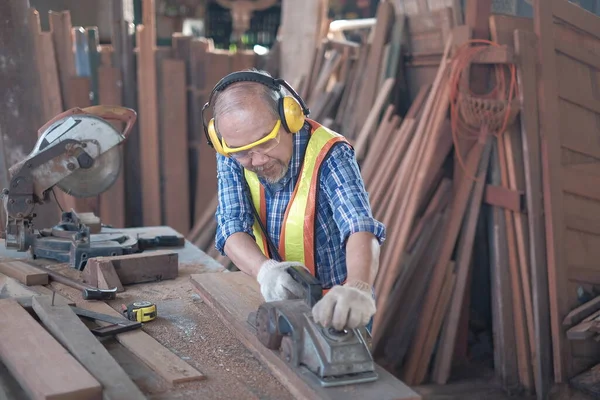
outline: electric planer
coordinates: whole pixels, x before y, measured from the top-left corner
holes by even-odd
[[[316,323],[312,317],[312,308],[323,296],[322,286],[318,280],[301,267],[290,267],[287,271],[295,280],[303,285],[305,292],[305,299],[276,301],[263,303],[256,312],[249,315],[249,322],[255,324],[259,341],[268,348],[277,351],[283,359],[320,386],[328,387],[371,382],[378,379],[373,358],[362,334],[359,329],[343,330],[339,331],[331,327],[326,328]]]

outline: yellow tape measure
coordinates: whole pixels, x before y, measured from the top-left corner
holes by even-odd
[[[157,308],[155,304],[148,301],[139,301],[131,303],[127,306],[123,306],[123,315],[130,320],[140,322],[148,322],[154,320],[157,316]]]

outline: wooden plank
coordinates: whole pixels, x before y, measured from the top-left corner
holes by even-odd
[[[437,384],[446,384],[450,376],[452,362],[458,331],[458,326],[465,297],[470,291],[467,286],[471,263],[476,227],[479,216],[490,159],[490,155],[492,140],[488,137],[480,165],[477,180],[473,189],[467,213],[459,240],[458,247],[455,276],[456,280],[456,287],[452,292],[450,304],[446,305],[448,312],[444,313],[445,319],[436,356],[432,379]]]
[[[40,325],[14,299],[1,299],[0,304],[0,320],[12,322],[0,324],[0,357],[15,378],[32,399],[72,400],[80,398],[99,400],[102,398],[102,385],[83,367]],[[28,354],[35,354],[35,357],[23,356]]]
[[[172,59],[164,59],[161,66],[161,113],[160,117],[162,174],[163,178],[163,191],[165,224],[184,234],[189,233],[191,220],[190,213],[188,145],[186,65],[184,61]]]
[[[67,107],[65,98],[69,90],[69,83],[70,78],[76,75],[75,66],[75,62],[73,50],[73,41],[71,33],[72,25],[70,11],[68,10],[58,12],[50,10],[48,14],[49,25],[52,36],[56,59],[62,96],[63,110]]]
[[[99,196],[99,215],[103,224],[111,226],[115,228],[124,228],[126,225],[125,214],[126,210],[125,203],[125,168],[122,168],[117,179],[110,188]],[[103,65],[98,67],[98,98],[100,104],[109,105],[122,105],[122,85],[121,72],[119,68]],[[116,129],[121,132],[123,128],[121,123],[113,121],[111,122]],[[120,146],[121,157],[124,165],[124,148]],[[130,141],[126,141],[124,146],[130,145]]]
[[[577,5],[566,0],[550,0],[551,6],[549,8],[553,16],[558,19],[566,22],[576,28],[582,30],[600,40],[600,24],[598,24],[598,16],[588,11]],[[536,18],[543,14],[534,14]]]
[[[589,51],[584,47],[574,46],[571,42],[567,40],[559,34],[555,32],[555,47],[557,51],[580,62],[584,63],[593,68],[600,69],[600,55]]]
[[[562,323],[565,326],[570,326],[578,323],[596,311],[600,310],[600,296],[599,296],[583,304],[570,312],[564,319]]]
[[[204,375],[165,347],[144,331],[138,330],[117,334],[115,337],[118,341],[167,382],[171,386],[176,384],[206,379]],[[52,285],[57,288],[63,293],[76,302],[76,306],[88,310],[113,316],[123,317],[123,315],[104,302],[98,301],[90,301],[82,300],[80,291],[53,281]],[[98,321],[99,325],[104,326],[111,324]]]
[[[546,230],[548,279],[554,364],[554,383],[563,383],[570,374],[570,349],[566,342],[565,332],[561,328],[562,317],[570,311],[566,302],[567,286],[567,277],[565,265],[563,197],[560,172],[561,168],[560,129],[560,111],[559,107],[556,56],[553,38],[553,6],[558,3],[552,0],[552,7],[537,1],[534,5],[534,30],[539,40],[537,65],[539,65],[537,72],[539,108],[539,130],[544,133],[541,137],[544,201]]]
[[[142,6],[143,12],[143,18],[142,25],[137,25],[138,86],[140,141],[139,153],[140,157],[142,202],[143,226],[156,226],[161,225],[161,215],[162,203],[160,187],[160,150],[157,89],[157,70],[155,57],[156,45],[155,0],[143,0]]]
[[[598,201],[600,201],[600,176],[587,173],[584,168],[580,168],[576,167],[564,167],[562,171],[562,175],[563,191]]]
[[[275,376],[296,398],[307,399],[356,399],[375,398],[380,400],[393,399],[422,399],[419,395],[403,383],[395,378],[381,367],[376,367],[380,378],[375,382],[329,388],[324,388],[313,383],[306,374],[296,372],[274,351],[267,349],[259,342],[254,329],[247,321],[248,313],[256,311],[263,301],[256,281],[242,272],[226,273],[195,274],[191,276],[191,282],[205,301],[215,310],[224,323],[230,326],[239,340],[265,364]]]
[[[164,250],[116,256],[91,258],[87,265],[97,263],[97,267],[104,262],[112,262],[115,270],[120,280],[123,285],[138,283],[159,281],[169,279],[175,279],[178,275],[178,253]]]
[[[40,271],[37,269],[21,261],[4,261],[0,263],[0,273],[2,273],[17,280],[26,285],[44,285],[48,284],[48,274]]]
[[[535,382],[538,399],[545,399],[550,390],[552,382],[552,347],[551,343],[548,283],[548,274],[546,264],[546,246],[542,181],[542,173],[537,91],[535,81],[537,73],[536,65],[537,61],[536,51],[537,47],[537,39],[534,32],[517,29],[514,33],[514,41],[515,49],[519,62],[517,66],[517,76],[521,98],[521,112],[520,116],[524,165],[527,217],[529,237],[529,258],[531,269],[531,286],[534,318],[535,340]]]
[[[423,357],[430,357],[433,347],[426,348],[425,343],[426,338],[430,333],[431,320],[427,317],[433,312],[436,300],[443,284],[445,272],[448,267],[464,217],[465,212],[473,185],[473,181],[470,176],[463,176],[460,183],[460,190],[453,200],[451,211],[443,243],[440,249],[428,291],[425,297],[422,314],[415,335],[415,341],[411,347],[407,364],[403,375],[405,381],[410,384],[416,383],[415,376],[418,361]],[[471,171],[476,169],[479,164],[483,150],[483,144],[478,142],[470,152],[466,161],[466,167]]]
[[[281,24],[278,32],[281,37],[281,52],[279,61],[281,78],[293,84],[300,78],[309,74],[314,61],[312,55],[322,36],[324,22],[327,18],[328,0],[308,0],[299,2],[295,0],[281,0]],[[297,54],[310,55],[299,60]]]
[[[355,124],[351,132],[348,133],[351,137],[359,132],[365,124],[372,105],[376,100],[379,78],[382,68],[383,57],[385,45],[389,42],[390,34],[395,15],[393,6],[389,1],[385,1],[378,4],[376,16],[377,21],[374,27],[373,36],[369,50],[365,73],[361,80],[362,84],[359,94],[359,106],[354,115]]]
[[[51,32],[41,32],[39,12],[33,8],[29,8],[29,27],[33,40],[36,57],[34,61],[36,64],[41,87],[42,104],[43,112],[43,120],[48,121],[58,114],[63,110],[62,104],[62,100],[57,68],[55,51]]]
[[[49,297],[34,297],[32,302],[33,308],[43,324],[51,333],[100,383],[103,387],[104,396],[105,400],[140,400],[146,398],[121,367],[89,329],[68,305],[52,305]]]

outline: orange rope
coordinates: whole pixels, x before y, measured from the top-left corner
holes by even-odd
[[[501,46],[496,43],[488,40],[478,39],[473,39],[460,46],[451,60],[449,83],[450,87],[450,113],[452,133],[455,150],[460,164],[464,172],[474,180],[478,179],[468,172],[459,148],[459,135],[472,139],[476,139],[483,134],[492,134],[498,136],[504,133],[509,122],[512,102],[517,95],[517,89],[516,68],[514,64],[504,65],[494,64],[495,80],[495,86],[486,94],[475,94],[470,87],[462,87],[461,82],[463,74],[471,64],[473,59],[480,53],[484,51],[490,46]],[[492,127],[498,125],[498,110],[486,110],[474,107],[473,103],[478,101],[487,102],[493,104],[503,105],[505,109],[501,127],[496,132],[492,132]],[[467,111],[471,117],[476,115],[482,123],[474,125],[474,121],[465,121],[464,115]],[[505,70],[507,66],[510,73],[510,81],[507,86]],[[462,99],[471,100],[469,105],[464,102],[460,102],[462,94]],[[462,116],[460,111],[462,107],[463,111]]]

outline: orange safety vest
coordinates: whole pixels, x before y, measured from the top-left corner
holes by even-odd
[[[323,161],[329,153],[333,146],[340,143],[349,143],[346,138],[312,120],[306,119],[311,128],[310,132],[311,136],[308,143],[297,183],[285,213],[279,241],[279,253],[284,260],[300,262],[308,268],[315,277],[316,265],[315,236],[315,216],[317,193],[319,186],[319,170]],[[249,186],[254,207],[259,210],[259,214],[264,226],[266,226],[266,202],[264,188],[254,172],[245,170],[245,178]],[[253,225],[253,231],[257,244],[266,257],[271,258],[266,239],[256,218]]]

